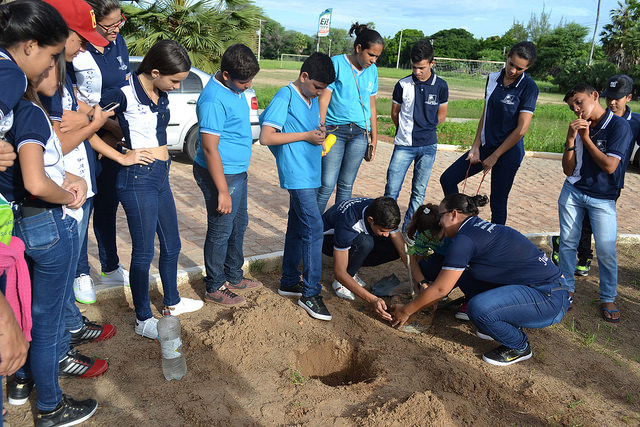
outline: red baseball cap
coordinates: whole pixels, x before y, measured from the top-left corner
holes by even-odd
[[[69,28],[94,45],[104,47],[110,43],[96,31],[96,21],[94,12],[89,4],[82,0],[43,0],[55,8],[61,15]]]

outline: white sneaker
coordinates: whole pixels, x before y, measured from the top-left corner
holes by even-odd
[[[484,340],[489,340],[494,341],[494,338],[490,336],[479,331],[476,331],[476,336]]]
[[[136,321],[135,332],[140,335],[147,338],[153,339],[157,339],[158,337],[157,327],[158,319],[152,317],[143,321],[139,321],[137,318]]]
[[[355,300],[355,296],[350,290],[345,287],[339,282],[336,280],[334,280],[332,286],[337,296],[344,299],[351,300]]]
[[[171,315],[176,316],[186,313],[196,311],[202,308],[205,303],[201,300],[193,299],[181,297],[181,300],[175,305],[167,308],[171,311]]]
[[[353,277],[356,282],[362,287],[366,287],[366,284],[356,273]]]
[[[75,278],[73,287],[76,301],[85,304],[91,304],[96,302],[96,296],[94,284],[93,280],[90,276],[82,273],[79,277]]]
[[[111,272],[106,273],[104,272],[102,273],[101,284],[106,285],[115,285],[130,286],[129,279],[129,272],[120,265],[119,265],[117,269]]]

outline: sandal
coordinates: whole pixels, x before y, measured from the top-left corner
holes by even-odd
[[[611,310],[602,305],[601,308],[601,312],[602,318],[607,322],[614,323],[618,323],[622,320],[621,319],[620,317],[616,318],[613,318],[613,313],[617,313],[621,312],[617,309],[611,309]],[[607,316],[608,313],[608,318]]]

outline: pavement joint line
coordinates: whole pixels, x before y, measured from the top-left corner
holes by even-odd
[[[281,266],[283,251],[276,251],[270,253],[253,256],[245,258],[243,266],[243,272],[248,275],[251,265],[257,262],[262,262],[261,271],[273,271]],[[194,283],[204,278],[205,268],[202,264],[198,266],[177,270],[177,278],[178,288]],[[119,291],[124,286],[114,285],[104,285],[96,284],[95,289],[100,299],[120,297]],[[525,237],[538,246],[548,244],[550,236],[559,235],[559,231],[549,233],[524,233]],[[640,234],[626,234],[617,235],[617,244],[636,244],[640,243]],[[162,286],[159,273],[156,273],[149,276],[149,290],[161,290]],[[323,261],[329,259],[323,253]]]

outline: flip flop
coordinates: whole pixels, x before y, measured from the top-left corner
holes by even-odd
[[[615,323],[619,323],[622,319],[619,317],[615,319],[611,316],[616,312],[620,313],[618,309],[614,309],[610,310],[603,306],[601,306],[601,313],[602,317],[606,322]],[[606,317],[605,312],[607,312],[608,313],[610,317]]]

